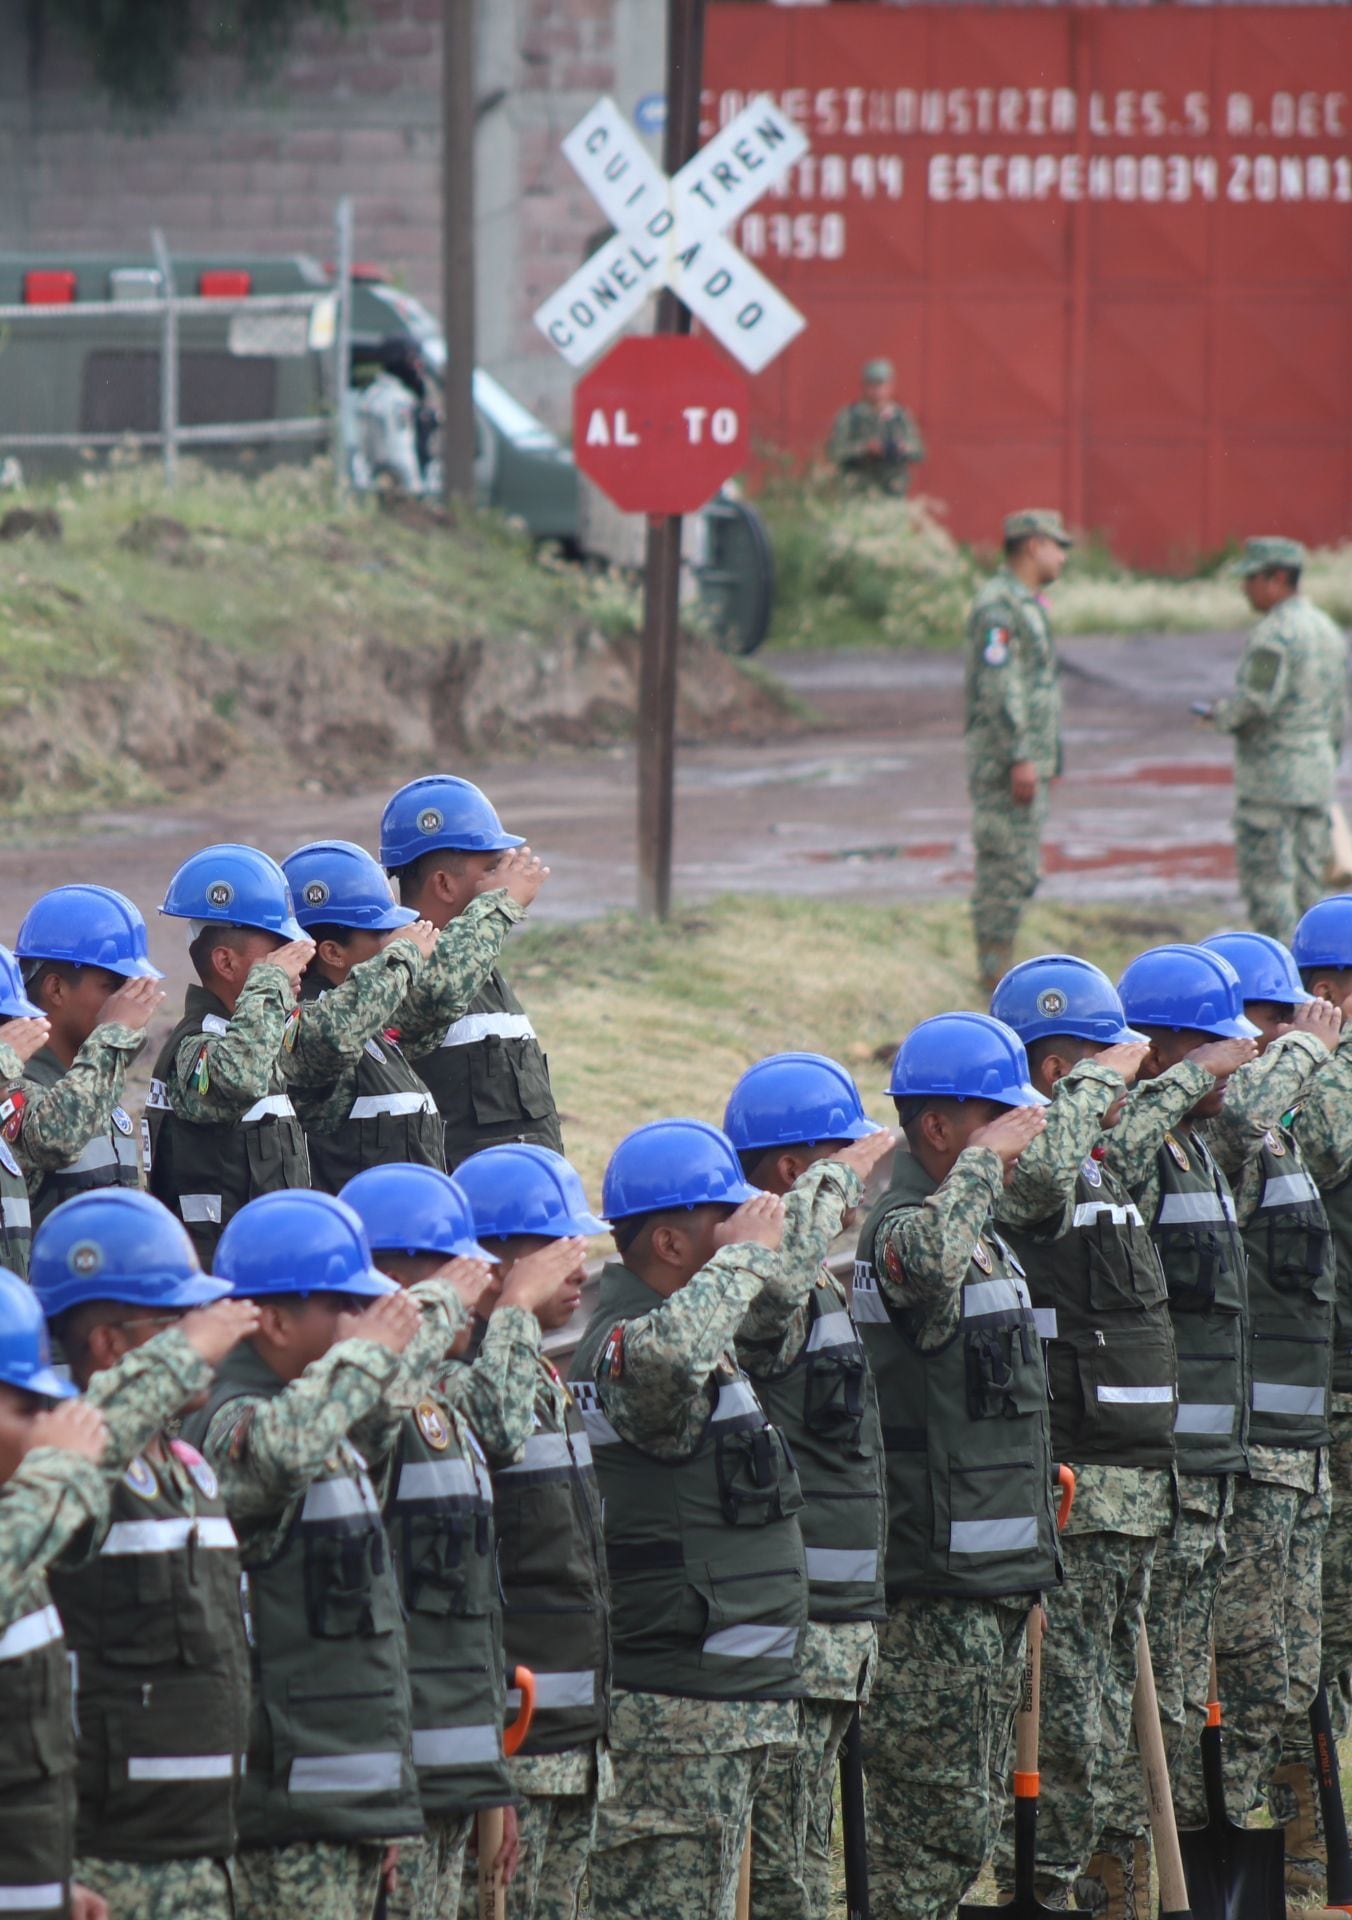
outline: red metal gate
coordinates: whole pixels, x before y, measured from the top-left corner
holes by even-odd
[[[919,484],[947,502],[956,534],[991,541],[1011,504],[1054,504],[1138,563],[1177,565],[1248,531],[1287,530],[1315,543],[1348,538],[1352,520],[1352,14],[1342,7],[1050,8],[841,6],[796,10],[738,4],[711,8],[704,111],[707,135],[757,92],[771,92],[808,131],[813,148],[787,184],[742,220],[738,241],[808,314],[810,329],[754,386],[753,429],[763,443],[804,455],[821,449],[836,409],[854,395],[861,360],[882,353],[896,361],[899,396],[918,413],[930,450]]]

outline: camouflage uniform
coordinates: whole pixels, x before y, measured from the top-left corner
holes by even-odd
[[[281,1916],[303,1916],[303,1920],[372,1920],[378,1896],[383,1849],[375,1845],[359,1843],[345,1844],[311,1841],[275,1848],[249,1848],[241,1850],[234,1863],[237,1920],[280,1920]]]
[[[62,1196],[51,1192],[44,1205],[37,1199],[47,1173],[70,1165],[97,1135],[108,1132],[112,1111],[118,1107],[127,1070],[146,1042],[144,1032],[114,1021],[96,1028],[80,1047],[70,1068],[63,1068],[50,1048],[42,1048],[21,1079],[24,1106],[16,1153],[27,1174],[35,1203],[33,1221],[35,1227]]]
[[[1344,726],[1348,658],[1344,636],[1327,616],[1297,593],[1274,608],[1252,630],[1239,663],[1237,693],[1212,709],[1212,723],[1235,736],[1236,862],[1251,927],[1289,942],[1298,917],[1323,895],[1329,852],[1329,815]]]
[[[396,1887],[387,1899],[386,1920],[455,1920],[460,1908],[469,1840],[474,1824],[474,1816],[468,1813],[457,1819],[431,1817],[425,1839],[401,1841],[399,1851],[399,1869]]]
[[[1046,611],[1040,597],[1004,567],[979,592],[968,615],[965,725],[968,787],[972,805],[975,873],[971,908],[981,977],[994,983],[1006,969],[1022,914],[1040,880],[1040,843],[1048,806],[1048,782],[1062,770],[1060,674]],[[1030,806],[1015,805],[1010,796],[1010,769],[1018,761],[1030,761],[1037,771],[1037,793]]]
[[[22,1081],[25,1064],[12,1048],[0,1041],[0,1263],[21,1278],[27,1278],[31,1227],[31,1209],[27,1181],[21,1164],[11,1148],[10,1140],[17,1135],[22,1119]]]
[[[863,398],[842,408],[835,419],[828,442],[828,456],[844,478],[866,488],[875,488],[901,498],[907,493],[910,467],[925,460],[926,450],[920,430],[911,413],[893,401],[881,407]],[[872,442],[881,442],[882,453],[868,451]]]
[[[221,1860],[197,1858],[157,1862],[152,1865],[137,1862],[85,1857],[76,1862],[76,1880],[105,1898],[116,1920],[205,1920],[234,1920],[235,1908],[232,1886],[232,1864]]]

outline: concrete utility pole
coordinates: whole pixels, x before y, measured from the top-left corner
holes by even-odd
[[[474,0],[442,0],[442,148],[443,320],[447,351],[442,439],[446,503],[474,502],[475,418],[473,404],[473,372],[475,361],[474,135],[475,129]]]

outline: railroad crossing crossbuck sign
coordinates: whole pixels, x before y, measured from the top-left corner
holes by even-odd
[[[804,318],[723,234],[807,151],[808,140],[767,96],[754,100],[670,179],[653,160],[611,99],[602,99],[564,139],[563,150],[617,232],[534,314],[535,322],[572,366],[581,367],[634,318],[649,295],[667,284],[690,310],[752,374],[761,371],[805,326]]]

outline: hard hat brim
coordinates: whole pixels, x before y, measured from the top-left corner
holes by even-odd
[[[66,1400],[79,1396],[80,1390],[72,1381],[65,1379],[51,1366],[37,1368],[25,1381],[12,1383],[26,1392],[56,1400]]]
[[[0,1017],[7,1019],[46,1018],[42,1009],[24,995],[17,994],[0,998]]]
[[[165,973],[156,967],[147,958],[139,958],[122,964],[106,963],[106,970],[117,974],[125,979],[150,979],[158,981],[164,979]]]

